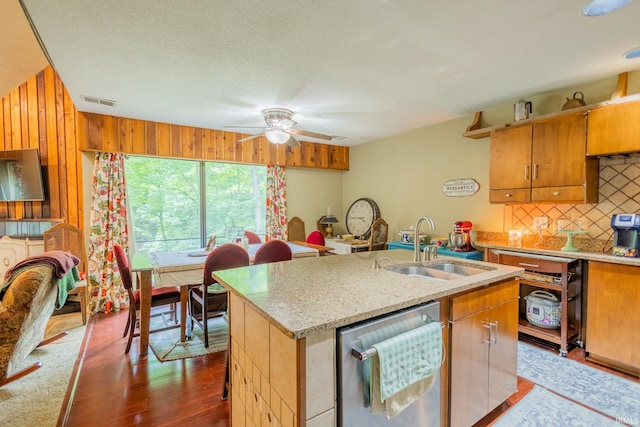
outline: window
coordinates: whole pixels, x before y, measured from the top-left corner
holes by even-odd
[[[260,166],[129,156],[125,162],[125,175],[136,251],[160,251],[199,248],[204,247],[209,236],[215,235],[219,243],[232,241],[243,234],[244,230],[250,230],[264,236],[266,216],[266,166]]]

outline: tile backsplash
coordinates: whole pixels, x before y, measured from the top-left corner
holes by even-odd
[[[610,224],[611,216],[616,213],[640,213],[640,154],[599,159],[599,199],[597,204],[565,205],[537,204],[505,205],[505,220],[504,231],[511,229],[522,230],[524,234],[538,235],[538,231],[533,226],[533,218],[537,216],[545,216],[549,218],[549,226],[547,230],[543,230],[542,234],[545,240],[552,240],[556,237],[566,240],[566,235],[556,232],[558,219],[582,220],[583,228],[589,231],[584,236],[604,242],[611,241],[613,233]]]

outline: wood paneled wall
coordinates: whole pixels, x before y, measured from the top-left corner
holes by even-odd
[[[46,198],[45,202],[0,202],[0,219],[61,220],[83,229],[82,163],[81,151],[102,151],[153,156],[259,164],[279,164],[284,166],[344,170],[349,169],[349,148],[301,141],[301,146],[291,149],[285,145],[277,146],[270,143],[263,136],[250,141],[238,142],[247,135],[235,133],[89,113],[78,113],[58,74],[50,66],[1,98],[0,133],[0,149],[38,148],[40,152]]]
[[[1,100],[0,133],[0,149],[39,148],[45,188],[45,202],[0,202],[0,220],[5,219],[62,220],[82,229],[83,215],[81,172],[81,157],[76,138],[76,109],[61,80],[50,66],[11,91]]]
[[[78,137],[81,150],[98,151],[200,160],[211,160],[255,164],[279,164],[284,166],[341,170],[349,170],[349,148],[302,141],[299,147],[291,148],[285,145],[273,145],[264,137],[242,142],[238,141],[248,135],[224,131],[177,125],[88,113],[78,113]]]

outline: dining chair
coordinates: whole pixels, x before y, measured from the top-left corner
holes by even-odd
[[[320,231],[316,230],[315,230],[311,232],[310,232],[306,239],[306,243],[309,243],[324,246],[325,244],[325,239],[323,235]]]
[[[188,332],[189,336],[194,322],[203,329],[204,343],[205,348],[209,347],[208,332],[208,319],[222,316],[226,313],[227,307],[227,291],[213,279],[212,272],[215,271],[239,267],[248,266],[250,262],[248,253],[242,246],[232,243],[225,243],[211,251],[207,256],[204,263],[203,285],[196,286],[189,288],[189,325]],[[200,309],[196,313],[196,304]]]
[[[316,221],[317,229],[322,235],[324,237],[326,237],[328,233],[327,233],[326,229],[326,225],[322,223],[326,217],[326,215],[323,215]]]
[[[305,228],[305,224],[303,220],[299,217],[295,216],[288,221],[287,229],[288,231],[288,241],[305,241],[305,235],[306,237]]]
[[[58,223],[47,230],[43,232],[44,252],[62,250],[76,256],[80,261],[77,267],[82,276],[86,276],[86,268],[83,232],[76,227],[67,223]],[[83,324],[86,324],[87,318],[87,287],[85,283],[77,286],[68,293],[68,300],[80,303],[81,314]]]
[[[113,252],[119,270],[123,285],[129,296],[129,314],[123,336],[124,337],[128,335],[128,340],[125,351],[125,355],[129,353],[133,337],[140,335],[135,330],[136,324],[140,321],[136,311],[140,308],[140,290],[133,290],[131,271],[129,260],[123,248],[119,245],[114,245]],[[176,287],[164,287],[158,288],[152,287],[151,307],[156,307],[170,305],[172,310],[166,312],[158,313],[151,316],[163,316],[170,313],[174,320],[175,325],[169,325],[149,331],[152,332],[158,332],[178,327],[179,325],[176,314],[176,304],[180,302],[180,290]]]
[[[373,223],[371,227],[371,232],[369,238],[368,245],[369,243],[368,249],[369,251],[378,250],[382,250],[386,249],[387,245],[388,231],[388,225],[386,221],[382,218],[377,218]]]
[[[257,234],[247,230],[244,231],[244,236],[248,239],[248,243],[251,244],[257,244],[262,243],[261,239],[260,238]]]
[[[290,260],[292,259],[292,252],[289,246],[285,241],[279,240],[271,240],[261,246],[256,252],[254,259],[254,265],[275,262]]]

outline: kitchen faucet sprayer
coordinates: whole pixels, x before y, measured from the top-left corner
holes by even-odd
[[[427,221],[429,225],[431,230],[435,230],[435,225],[433,221],[429,216],[423,216],[418,219],[415,229],[414,244],[414,262],[422,262],[420,248],[420,228],[423,222]]]
[[[375,259],[372,267],[377,270],[381,269],[380,268],[380,263],[383,259],[384,260],[390,261],[390,258],[385,256]]]

